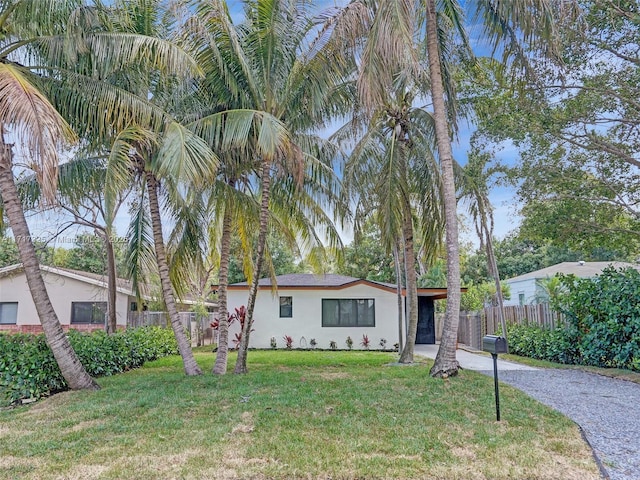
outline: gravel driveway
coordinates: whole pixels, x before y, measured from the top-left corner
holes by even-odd
[[[576,422],[583,430],[603,468],[612,480],[640,480],[640,385],[630,382],[575,370],[553,369],[539,369],[537,370],[498,370],[498,379],[519,389],[541,402],[556,409]],[[493,376],[493,371],[483,371],[483,373]]]

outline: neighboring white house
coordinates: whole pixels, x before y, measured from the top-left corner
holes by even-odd
[[[107,306],[107,295],[108,289],[106,276],[55,267],[41,265],[40,267],[48,293],[59,320],[64,329],[71,328],[86,331],[104,328]],[[42,329],[27,283],[22,264],[17,264],[8,267],[0,268],[0,331],[39,333]],[[137,311],[136,297],[130,282],[123,279],[117,279],[116,308],[117,324],[119,328],[126,328],[129,314]],[[184,309],[195,302],[189,300],[180,302],[180,306]],[[142,299],[148,302],[149,296]]]
[[[284,336],[293,337],[294,348],[309,347],[311,340],[315,339],[318,348],[329,349],[331,341],[335,342],[338,349],[345,349],[347,336],[352,338],[354,349],[362,348],[361,343],[365,335],[369,338],[372,348],[380,348],[381,339],[386,340],[386,348],[392,348],[406,332],[406,318],[402,317],[401,330],[399,326],[397,292],[395,285],[339,275],[288,274],[276,277],[276,288],[269,279],[261,279],[255,305],[253,329],[250,339],[250,348],[269,348],[272,336],[276,341],[279,349],[285,346]],[[435,343],[434,312],[434,300],[446,298],[446,288],[419,288],[419,323],[416,343]],[[246,305],[248,299],[249,285],[245,282],[228,286],[228,308],[232,314],[236,308]],[[237,322],[230,327],[230,345],[234,346],[233,338],[240,328]],[[403,302],[406,292],[402,290]]]
[[[617,269],[630,267],[640,270],[640,265],[624,262],[588,262],[581,261],[577,262],[564,262],[532,272],[505,280],[505,282],[510,288],[511,296],[510,300],[505,300],[504,306],[521,305],[540,303],[545,303],[546,293],[539,283],[540,280],[544,280],[552,277],[558,274],[570,275],[571,274],[581,278],[592,278],[600,274],[606,267],[611,266]]]

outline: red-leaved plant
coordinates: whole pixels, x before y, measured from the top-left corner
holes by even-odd
[[[228,319],[228,326],[232,325],[237,320],[240,324],[240,332],[235,334],[233,340],[233,348],[236,349],[238,348],[242,339],[242,332],[246,319],[246,315],[247,311],[245,306],[241,306],[236,308],[233,314],[229,314]],[[210,324],[214,330],[218,330],[219,326],[219,320],[217,319]],[[252,328],[251,331],[255,331]]]
[[[369,350],[370,344],[371,344],[370,341],[369,337],[365,334],[364,334],[361,343],[360,341],[361,346],[367,350]]]
[[[291,336],[287,335],[286,334],[283,338],[285,342],[285,346],[287,350],[291,350],[293,345],[293,339]]]

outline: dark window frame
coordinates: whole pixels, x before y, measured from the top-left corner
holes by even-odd
[[[15,305],[15,317],[14,321],[10,322],[3,322],[1,319],[2,319],[2,315],[0,315],[0,321],[0,325],[15,325],[17,324],[18,314],[18,303],[20,302],[0,302],[0,308],[5,305]]]
[[[70,323],[73,325],[104,325],[106,320],[107,302],[71,302],[71,318]],[[76,309],[84,307],[91,306],[91,319],[88,321],[84,320],[78,321],[76,317],[84,313]],[[101,318],[96,318],[96,312],[100,312]]]
[[[334,327],[339,328],[375,328],[376,324],[375,303],[375,298],[322,298],[322,327],[326,328],[330,328]],[[329,302],[337,302],[337,312],[338,317],[336,323],[329,324],[326,320],[330,306]],[[359,305],[364,305],[364,311],[359,309]],[[368,319],[369,315],[366,315],[370,311],[370,322]],[[335,309],[336,305],[334,303],[333,308]],[[349,320],[349,316],[354,317]],[[348,308],[351,311],[347,312]]]
[[[293,296],[279,296],[279,318],[293,318]],[[289,304],[283,304],[283,300],[287,300],[285,299],[289,299]]]

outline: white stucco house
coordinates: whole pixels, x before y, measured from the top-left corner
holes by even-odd
[[[617,269],[630,267],[640,270],[640,265],[626,262],[588,262],[581,261],[577,262],[564,262],[535,271],[505,280],[505,283],[510,286],[511,296],[510,300],[505,300],[504,306],[523,305],[541,303],[546,303],[546,293],[540,285],[538,281],[553,277],[558,274],[571,275],[581,278],[592,278],[598,275],[606,268],[611,266]]]
[[[367,336],[371,343],[371,349],[380,348],[381,339],[386,340],[386,348],[392,348],[399,340],[400,335],[406,336],[406,319],[403,314],[400,331],[396,285],[370,281],[342,275],[287,274],[276,277],[274,286],[269,278],[261,279],[255,305],[253,329],[250,339],[250,348],[269,348],[272,336],[276,341],[278,348],[285,348],[285,336],[293,337],[293,348],[308,348],[312,339],[316,340],[317,348],[328,349],[333,340],[339,350],[346,348],[346,337],[352,337],[354,349],[360,349],[363,336]],[[447,298],[446,288],[419,288],[419,321],[416,343],[435,343],[434,310],[434,300]],[[247,305],[249,286],[246,281],[228,286],[228,309],[232,314],[236,308]],[[230,347],[234,345],[233,338],[240,328],[237,322],[230,326]],[[402,302],[406,301],[406,291],[402,290]]]
[[[107,308],[107,296],[108,288],[106,276],[55,267],[41,265],[40,267],[49,296],[61,324],[65,330],[71,328],[84,331],[89,331],[105,328],[105,320]],[[0,331],[31,333],[41,333],[42,329],[27,283],[22,263],[0,268]],[[116,293],[116,312],[118,328],[126,328],[129,316],[138,310],[135,294],[130,281],[118,278]],[[179,309],[188,309],[194,302],[190,300],[180,302]],[[145,296],[142,301],[148,301],[151,297]]]

